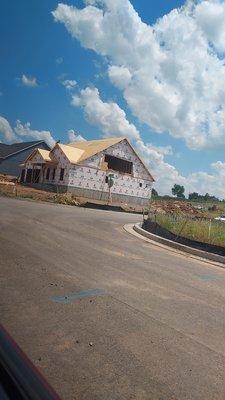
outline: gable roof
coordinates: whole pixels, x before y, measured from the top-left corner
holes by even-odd
[[[107,139],[96,140],[88,141],[79,141],[70,143],[66,145],[65,144],[57,143],[56,146],[58,146],[63,152],[71,163],[77,163],[85,160],[115,144],[125,139],[126,138],[109,138]]]
[[[144,167],[146,171],[154,182],[154,179],[145,164],[135,150],[127,138],[123,137],[115,138],[109,138],[97,140],[73,142],[65,145],[58,144],[71,163],[77,163],[85,160],[91,157],[115,144],[119,143],[125,139],[129,145]],[[70,149],[72,146],[72,150]]]
[[[43,160],[43,161],[48,162],[54,162],[56,161],[52,155],[49,153],[51,153],[50,151],[39,148],[35,148],[29,155],[24,162],[25,163],[30,159],[36,155],[38,153],[40,154]]]
[[[31,147],[37,146],[42,143],[44,143],[44,140],[40,140],[38,141],[24,142],[9,144],[0,143],[0,158],[6,158],[14,154],[25,150]]]
[[[43,160],[48,161],[52,161],[52,157],[50,157],[50,151],[38,148],[37,150],[41,156],[42,156]]]
[[[84,152],[85,151],[76,147],[73,147],[71,146],[58,143],[56,146],[58,146],[63,152],[66,156],[69,161],[74,164],[75,164],[80,161],[81,158]]]
[[[114,137],[115,138],[110,138],[97,140],[73,142],[66,145],[57,142],[55,146],[51,151],[47,151],[42,149],[35,149],[29,156],[25,161],[25,162],[29,160],[35,153],[37,150],[42,156],[45,161],[53,162],[57,161],[54,158],[53,152],[55,148],[59,147],[67,158],[70,163],[76,164],[89,158],[93,156],[115,144],[119,143],[125,139],[129,145],[142,164],[148,174],[151,178],[152,182],[154,179],[145,164],[139,156],[127,138],[123,137],[118,138]]]
[[[78,149],[82,150],[82,153],[79,159],[79,162],[87,159],[106,149],[111,146],[120,142],[126,138],[122,137],[118,138],[114,137],[115,138],[109,138],[97,140],[73,142],[67,145],[68,146]]]

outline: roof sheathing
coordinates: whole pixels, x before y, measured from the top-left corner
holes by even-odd
[[[39,148],[35,148],[31,153],[26,159],[24,162],[25,163],[31,159],[38,153],[39,153],[45,162],[54,162],[55,160],[50,157],[50,151]]]
[[[81,149],[83,150],[83,153],[78,162],[80,162],[92,157],[100,152],[105,150],[113,145],[118,143],[125,139],[126,138],[107,138],[109,139],[105,139],[89,141],[75,142],[68,145],[68,146]]]
[[[153,177],[145,164],[139,156],[127,138],[123,137],[118,138],[113,138],[96,140],[90,141],[86,141],[74,142],[67,145],[57,143],[55,147],[51,151],[50,153],[58,146],[67,158],[69,162],[73,164],[77,164],[92,157],[93,156],[109,148],[114,145],[119,143],[124,140],[126,141],[140,161],[153,182],[155,181]]]
[[[79,163],[78,162],[80,158],[84,152],[85,151],[77,148],[72,148],[68,145],[66,145],[58,143],[58,144],[55,145],[61,150],[68,160],[70,162],[73,164]],[[55,148],[51,150],[53,151]]]

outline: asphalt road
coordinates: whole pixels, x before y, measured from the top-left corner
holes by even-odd
[[[130,235],[123,230],[123,224],[138,221],[140,216],[120,213],[2,198],[0,200],[0,281],[1,321],[22,348],[46,377],[62,398],[68,400],[114,400],[133,399],[225,400],[225,270],[218,267],[158,248]]]

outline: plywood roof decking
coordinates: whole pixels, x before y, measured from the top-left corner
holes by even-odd
[[[54,159],[54,158],[50,153],[50,151],[39,148],[37,148],[32,151],[32,152],[27,158],[24,162],[25,164],[30,158],[31,160],[33,156],[34,157],[35,154],[39,153],[41,156],[43,160],[43,161],[47,162],[51,162],[54,163],[58,161]]]
[[[79,162],[85,151],[82,149],[75,147],[71,147],[70,145],[66,145],[58,143],[57,145],[63,152],[66,156],[70,162],[75,164],[78,162]]]
[[[120,142],[125,139],[126,139],[130,146],[137,156],[143,165],[150,177],[151,177],[152,181],[154,181],[154,179],[143,161],[139,156],[130,143],[129,140],[124,137],[112,137],[114,138],[109,138],[97,140],[87,141],[82,141],[69,143],[68,145],[63,145],[64,147],[64,152],[68,151],[68,155],[67,157],[70,161],[69,156],[70,151],[66,148],[71,147],[77,150],[79,149],[83,151],[83,152],[80,157],[75,163],[83,161],[104,150],[111,146]]]
[[[78,161],[80,162],[81,161],[85,160],[102,151],[113,145],[118,143],[125,139],[124,137],[117,138],[112,138],[102,139],[98,140],[86,141],[73,142],[67,145],[67,146],[78,149],[82,150],[82,153]]]
[[[58,146],[66,156],[69,162],[76,164],[89,158],[97,154],[115,144],[119,143],[123,140],[126,139],[129,144],[145,168],[152,180],[154,181],[154,179],[145,165],[130,143],[125,137],[121,137],[117,138],[109,138],[97,140],[87,141],[83,141],[73,142],[66,145],[65,144],[57,143],[56,145],[50,152],[46,150],[38,149],[34,150],[39,152],[43,159],[47,162],[58,162],[54,158],[52,153],[54,149]],[[33,151],[32,153],[25,162],[29,159],[33,157],[34,153]]]
[[[45,161],[50,161],[50,162],[54,160],[50,157],[50,152],[46,150],[40,149],[38,148],[37,150]]]

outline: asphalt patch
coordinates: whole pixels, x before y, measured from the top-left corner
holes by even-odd
[[[73,301],[87,297],[91,297],[100,296],[105,294],[105,291],[102,289],[97,288],[95,289],[89,289],[77,292],[75,292],[63,295],[64,296],[54,296],[50,298],[50,300],[57,303],[68,304],[73,302]]]

